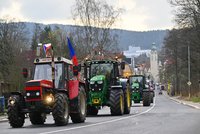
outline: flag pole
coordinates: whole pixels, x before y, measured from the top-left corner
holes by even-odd
[[[55,66],[54,57],[54,53],[53,46],[51,46],[52,48],[52,77],[53,89],[55,89]]]

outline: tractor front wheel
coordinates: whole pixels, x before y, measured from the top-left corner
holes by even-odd
[[[143,92],[143,106],[150,106],[151,102],[151,96],[150,92]]]
[[[7,101],[9,101],[7,115],[8,115],[8,119],[10,124],[13,128],[19,128],[23,126],[25,119],[25,114],[21,112],[20,101],[20,96],[18,95],[15,95],[11,96],[9,100]],[[14,101],[13,105],[12,103],[11,105],[11,101]]]
[[[68,124],[69,116],[69,108],[68,97],[63,93],[58,93],[56,94],[55,95],[55,102],[53,106],[52,114],[56,125],[59,126],[67,125]]]
[[[131,90],[127,89],[126,90],[124,93],[124,114],[129,114],[130,112],[131,106],[132,104],[130,91]]]
[[[114,115],[120,115],[124,114],[124,95],[122,90],[120,89],[114,89],[110,91],[110,106],[111,114]]]
[[[34,113],[29,113],[30,120],[33,125],[39,125],[44,124],[44,123],[46,119],[46,114],[38,112],[32,112]]]
[[[155,93],[151,92],[151,103],[154,103],[154,94]]]

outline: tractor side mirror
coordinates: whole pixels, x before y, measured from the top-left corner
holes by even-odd
[[[28,69],[27,68],[23,68],[22,70],[23,72],[22,73],[25,79],[26,78],[28,77]]]
[[[79,68],[78,66],[73,66],[73,74],[74,76],[78,76]]]
[[[121,69],[124,70],[125,68],[125,62],[121,62]]]

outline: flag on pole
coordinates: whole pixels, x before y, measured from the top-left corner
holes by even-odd
[[[78,61],[74,50],[71,43],[69,38],[67,36],[69,51],[70,49],[70,58],[71,58],[74,65],[77,66],[78,66]]]
[[[43,45],[44,51],[46,55],[46,57],[51,57],[51,55],[50,51],[52,46],[51,47],[51,43],[47,43],[49,44],[45,44]]]

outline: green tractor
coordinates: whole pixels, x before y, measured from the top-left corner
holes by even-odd
[[[95,60],[89,61],[89,60],[84,63],[85,72],[84,70],[86,84],[87,94],[87,111],[88,115],[96,115],[98,114],[98,110],[103,106],[109,106],[112,115],[117,115],[128,114],[130,113],[131,103],[131,97],[129,88],[126,87],[126,82],[121,82],[120,79],[120,75],[121,71],[125,68],[125,66],[124,62],[120,62],[113,60]]]
[[[131,98],[134,102],[135,103],[140,103],[140,101],[143,101],[143,106],[150,106],[152,99],[153,99],[151,93],[152,92],[146,84],[146,80],[144,75],[134,75],[129,77],[129,82],[132,93]]]

